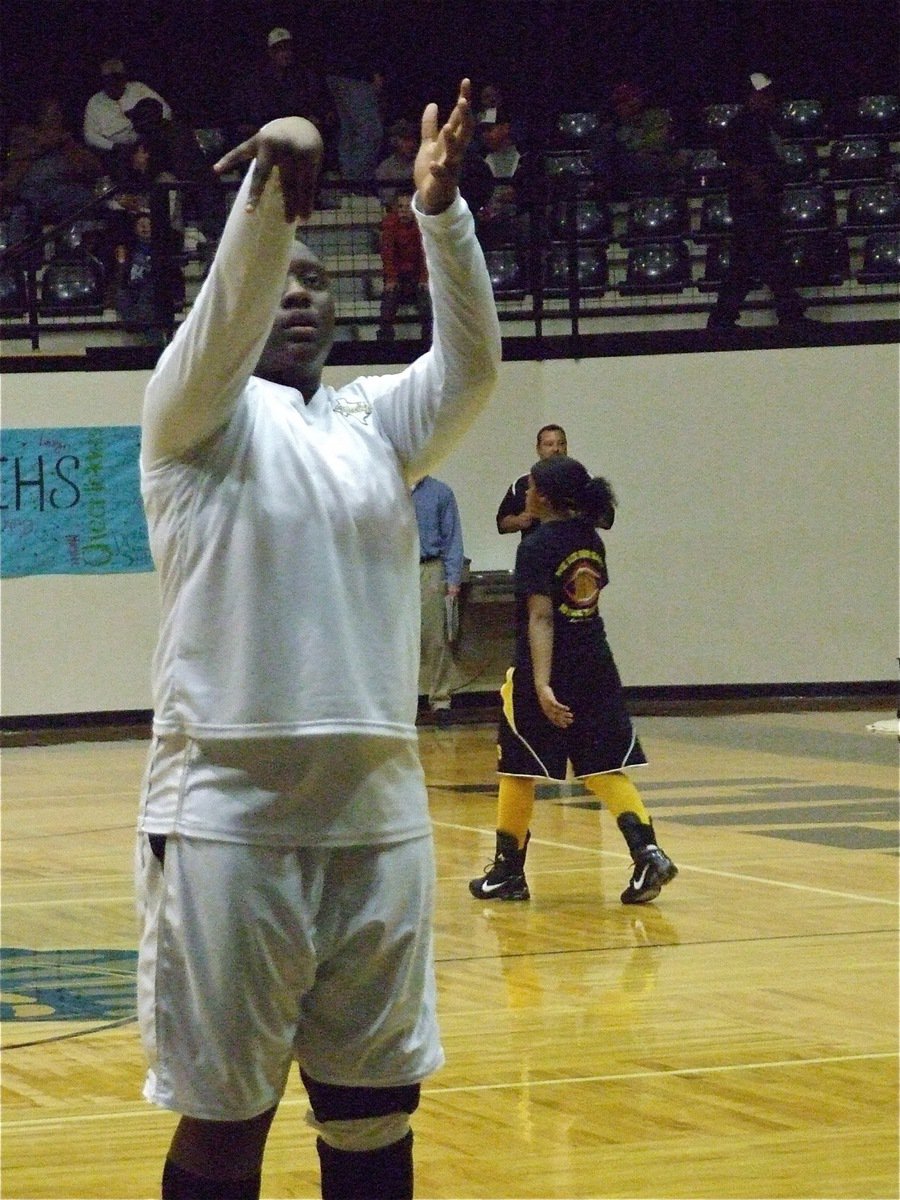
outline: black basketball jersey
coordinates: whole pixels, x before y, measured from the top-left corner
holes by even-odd
[[[591,523],[581,517],[567,520],[544,522],[518,548],[515,572],[516,618],[516,667],[531,673],[531,657],[528,636],[528,597],[535,594],[549,596],[553,610],[554,640],[551,684],[568,692],[571,685],[578,692],[589,690],[592,667],[609,658],[610,653],[599,608],[600,593],[609,581],[604,545]]]

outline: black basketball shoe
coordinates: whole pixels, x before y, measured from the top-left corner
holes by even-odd
[[[474,897],[481,900],[527,901],[531,898],[524,872],[524,865],[530,833],[527,834],[525,846],[520,850],[517,846],[517,840],[513,835],[497,831],[495,859],[485,869],[485,874],[469,882],[469,890]]]

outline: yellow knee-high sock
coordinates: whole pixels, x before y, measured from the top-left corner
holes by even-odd
[[[522,849],[525,845],[534,805],[535,793],[535,780],[523,777],[501,776],[499,781],[498,796],[497,830],[516,836],[518,849]]]
[[[633,813],[642,825],[650,825],[650,819],[639,792],[628,776],[620,772],[588,776],[584,781],[586,787],[603,802],[613,816],[617,819],[624,813]]]

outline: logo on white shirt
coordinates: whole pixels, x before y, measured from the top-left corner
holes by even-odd
[[[334,411],[346,417],[359,419],[366,423],[373,410],[373,405],[369,400],[361,399],[363,400],[343,401],[335,405]]]

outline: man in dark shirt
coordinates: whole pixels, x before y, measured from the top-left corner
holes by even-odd
[[[525,498],[530,474],[526,473],[514,481],[507,490],[496,514],[497,531],[502,534],[520,532],[523,538],[532,531],[540,523],[525,511]],[[536,450],[540,459],[567,454],[567,440],[565,432],[559,424],[548,424],[538,431],[536,442]]]
[[[303,116],[312,121],[323,135],[329,132],[333,111],[324,88],[324,83],[311,69],[296,65],[293,34],[285,28],[275,27],[267,34],[266,57],[262,71],[249,71],[236,90],[233,101],[235,133],[240,140],[248,138],[268,121],[289,115]]]
[[[729,170],[729,205],[733,220],[729,265],[708,320],[708,329],[716,331],[734,330],[747,294],[757,281],[768,286],[774,297],[779,324],[798,324],[803,320],[804,302],[793,286],[791,261],[782,236],[780,214],[783,177],[783,168],[772,123],[777,101],[775,85],[765,74],[753,73],[749,80],[749,92],[745,103],[726,128],[719,154]]]

